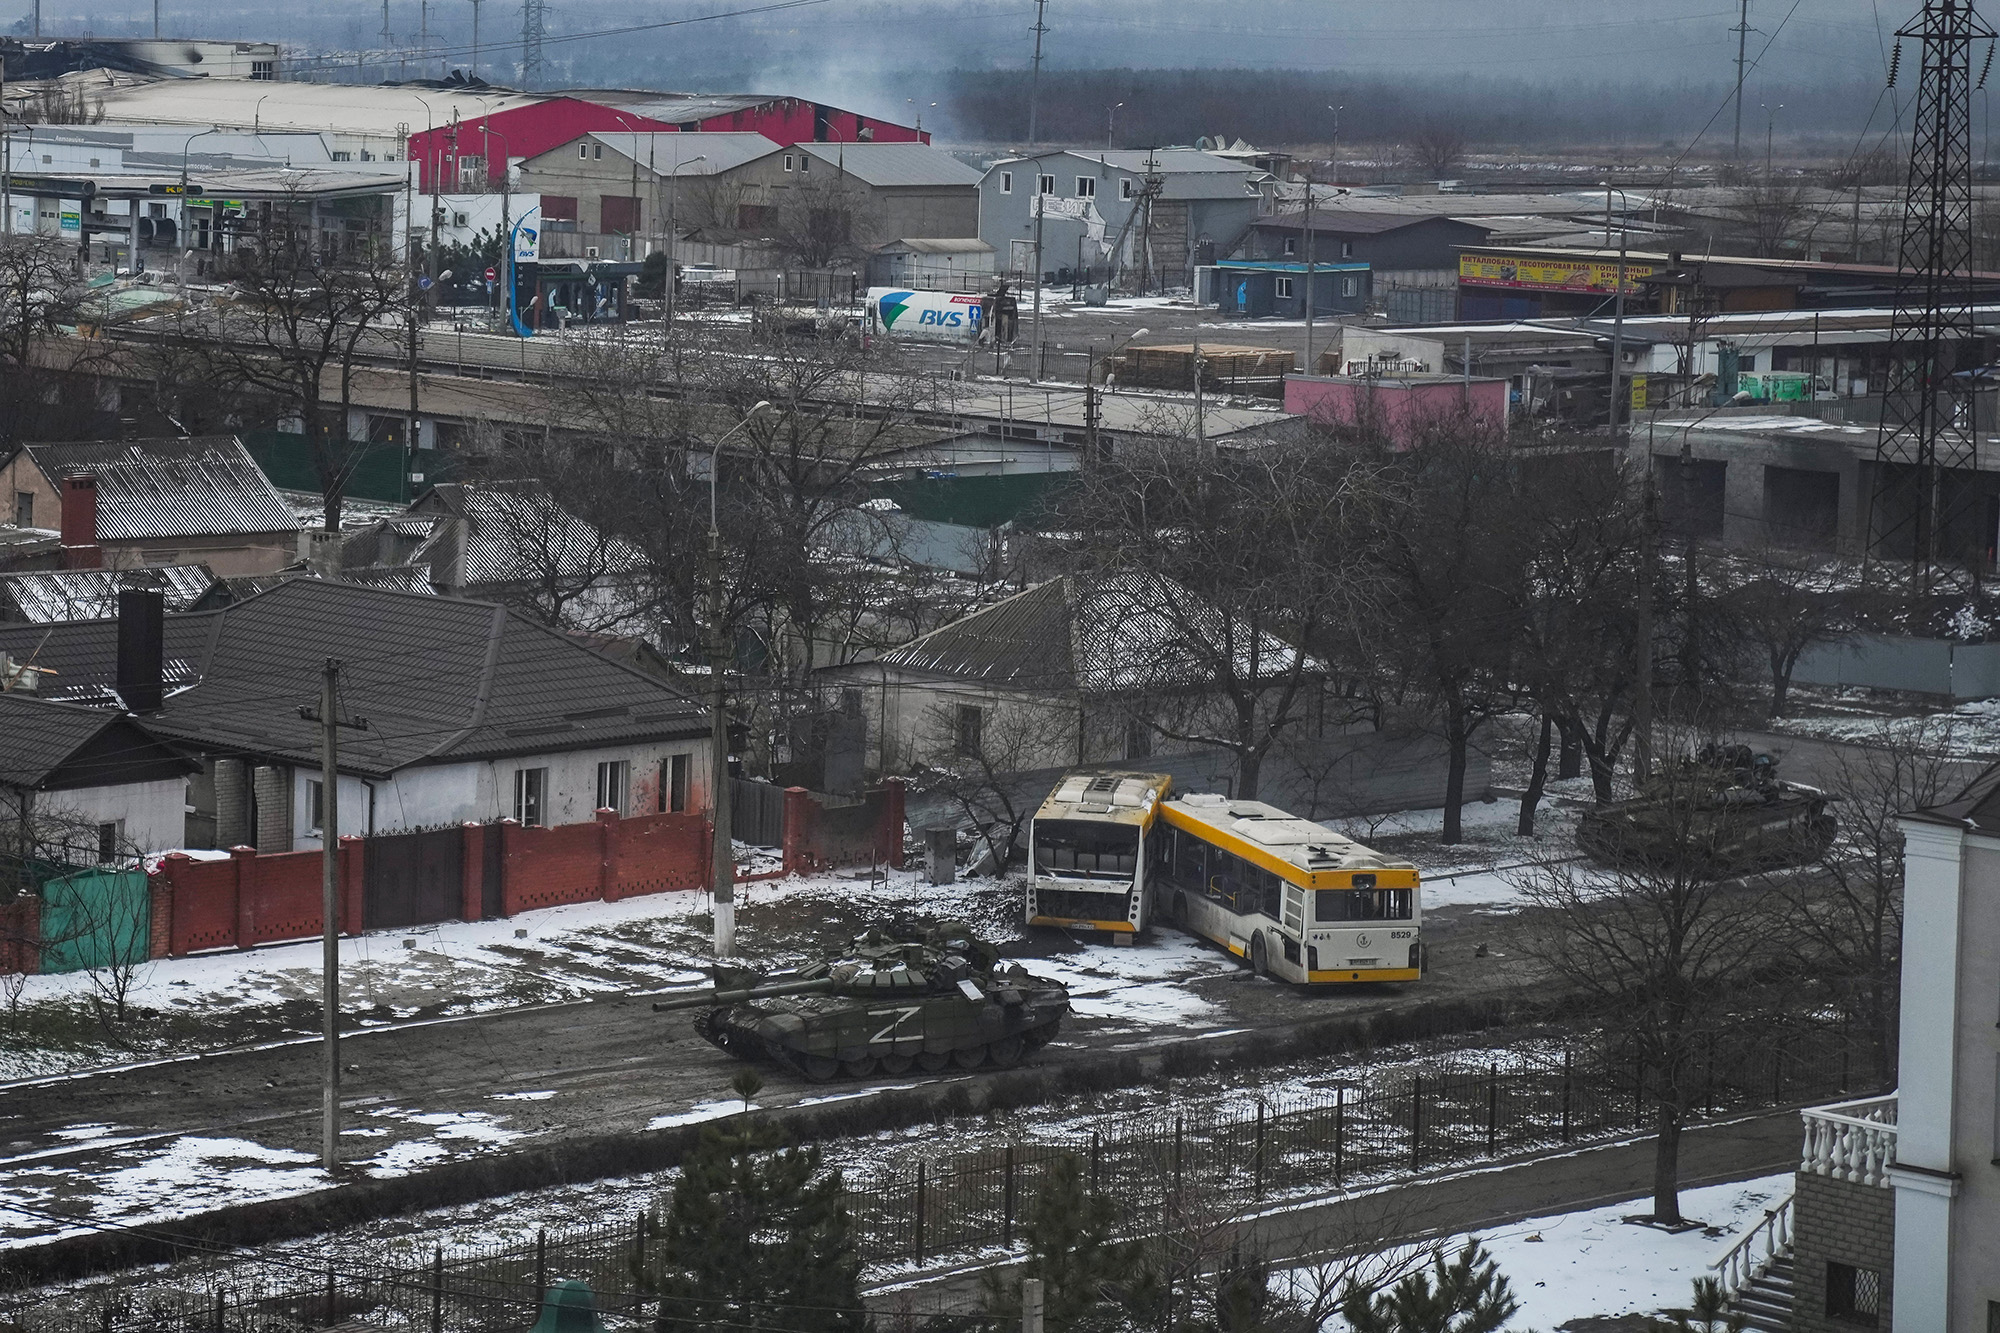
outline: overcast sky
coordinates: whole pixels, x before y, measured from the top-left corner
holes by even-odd
[[[1558,84],[1566,80],[1719,83],[1732,77],[1736,0],[1283,0],[1048,0],[1046,57],[1051,66],[1245,66],[1464,74]],[[549,49],[571,62],[578,82],[589,83],[592,62],[629,79],[636,62],[658,74],[648,84],[711,90],[753,77],[775,89],[810,82],[865,80],[916,68],[1026,67],[1033,0],[814,0],[795,7]],[[1919,0],[1750,0],[1750,55],[1770,46],[1752,79],[1776,86],[1810,81],[1842,84],[1879,81],[1894,28],[1908,22]],[[192,35],[259,37],[305,45],[376,46],[382,23],[380,0],[226,0],[197,8],[187,0],[163,0],[167,29]],[[547,0],[550,33],[572,33],[771,5],[773,0]],[[43,0],[46,31],[76,31],[86,21],[104,33],[149,31],[152,0]],[[468,0],[431,0],[429,23],[441,40],[465,42],[472,7]],[[482,27],[489,50],[519,32],[519,0],[485,4]],[[399,42],[414,40],[420,0],[390,0],[390,25]],[[32,0],[0,0],[21,13]]]

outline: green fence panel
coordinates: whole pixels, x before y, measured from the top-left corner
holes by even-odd
[[[51,973],[64,973],[144,960],[148,955],[151,908],[147,877],[141,870],[87,872],[50,880],[42,888],[41,934],[43,971]]]
[[[1075,475],[1064,471],[992,475],[928,476],[880,482],[875,489],[913,518],[980,528],[992,528],[1008,522],[1031,528],[1047,518],[1075,485]]]
[[[449,451],[419,449],[409,456],[410,471],[426,479],[405,489],[401,476],[405,455],[401,444],[342,442],[350,469],[345,494],[351,498],[395,502],[411,499],[433,484],[460,479],[463,459]],[[317,493],[321,486],[313,454],[304,435],[262,429],[244,434],[243,444],[276,488]]]

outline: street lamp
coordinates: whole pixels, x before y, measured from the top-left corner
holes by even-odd
[[[1330,164],[1331,184],[1337,184],[1339,135],[1339,117],[1344,108],[1344,104],[1330,105],[1326,108],[1333,112],[1333,125]]]
[[[1771,179],[1773,162],[1772,157],[1772,147],[1775,115],[1784,109],[1785,104],[1779,103],[1774,106],[1767,104],[1760,104],[1761,109],[1767,110],[1767,133],[1766,178],[1767,182]]]
[[[1107,106],[1107,149],[1113,148],[1113,127],[1115,119],[1115,111],[1126,105],[1122,102]]]
[[[772,405],[765,399],[754,404],[739,422],[715,441],[711,457],[710,495],[711,507],[708,540],[708,574],[711,689],[711,768],[710,791],[712,838],[711,889],[713,916],[713,950],[718,959],[734,955],[733,855],[729,812],[728,735],[726,716],[726,644],[721,625],[721,561],[717,495],[721,446]]]
[[[666,262],[663,289],[664,306],[663,315],[667,332],[670,337],[675,305],[676,254],[677,240],[674,228],[674,214],[677,203],[678,172],[682,167],[709,160],[705,152],[683,162],[677,158],[671,169],[666,218],[665,251]]]
[[[1109,369],[1110,362],[1117,353],[1121,344],[1128,345],[1140,337],[1145,336],[1151,331],[1146,327],[1142,327],[1120,338],[1115,338],[1108,351],[1106,359],[1105,386],[1107,390],[1113,385],[1114,377]]]
[[[180,188],[179,195],[177,224],[184,240],[186,231],[186,203],[189,185],[189,151],[194,140],[207,135],[221,133],[220,126],[213,126],[207,129],[188,136],[183,145],[183,155],[179,183]],[[136,223],[133,233],[136,241]],[[184,270],[180,278],[185,281]]]

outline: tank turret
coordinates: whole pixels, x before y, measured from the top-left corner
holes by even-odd
[[[1826,809],[1832,797],[1816,788],[1779,780],[1776,760],[1745,745],[1709,745],[1648,781],[1633,798],[1590,808],[1581,818],[1576,838],[1580,849],[1600,864],[1616,866],[1661,866],[1680,856],[1689,860],[1688,870],[1704,878],[1720,878],[1811,862],[1832,844],[1838,821]]]
[[[765,973],[738,967],[717,967],[714,986],[655,1001],[655,1011],[700,1009],[693,1026],[704,1039],[737,1057],[775,1064],[815,1081],[921,1069],[1010,1067],[1052,1039],[1070,1008],[1066,988],[999,959],[997,951],[960,926],[942,926],[923,933],[908,928],[864,932],[842,955],[787,971]]]

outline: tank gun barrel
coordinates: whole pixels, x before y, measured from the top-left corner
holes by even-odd
[[[822,977],[814,979],[767,983],[760,985],[727,989],[707,989],[682,993],[653,1003],[652,1010],[657,1012],[723,1005],[787,995],[830,992],[836,984],[832,978]]]

